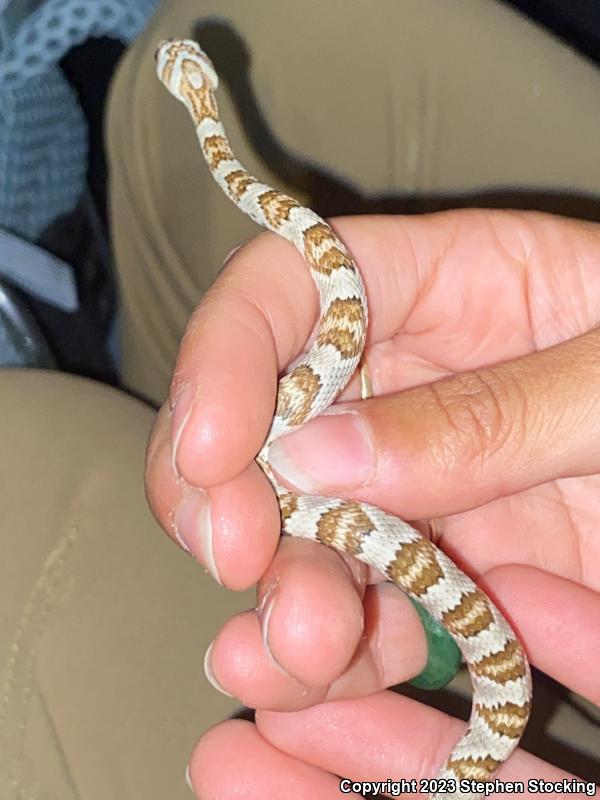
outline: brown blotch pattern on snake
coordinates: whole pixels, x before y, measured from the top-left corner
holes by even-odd
[[[466,638],[473,636],[488,628],[493,621],[493,615],[486,596],[480,590],[476,589],[463,594],[457,606],[442,615],[442,622],[451,633]]]
[[[203,145],[203,149],[205,157],[213,169],[216,169],[222,161],[234,160],[234,155],[227,140],[222,136],[218,135],[206,136]]]
[[[386,572],[389,577],[406,591],[416,596],[421,596],[431,587],[438,583],[444,576],[443,570],[437,560],[435,552],[430,543],[424,539],[419,539],[402,545],[397,551],[394,558],[387,567]]]
[[[363,538],[374,530],[374,525],[368,516],[358,503],[352,502],[347,502],[322,514],[317,524],[317,538],[322,542],[329,545],[336,543],[342,546],[345,551],[355,555],[361,552]]]
[[[317,223],[304,231],[305,252],[307,261],[314,270],[327,276],[336,270],[343,268],[353,269],[353,264],[348,254],[341,249],[339,242],[329,227],[323,223]],[[330,245],[328,249],[320,250],[326,244]]]
[[[201,70],[196,63],[187,59],[182,64],[182,68],[183,78],[181,84],[181,90],[182,96],[186,99],[190,113],[196,125],[199,125],[203,119],[208,118],[218,121],[218,113],[213,90],[209,86],[207,80],[203,79]],[[203,82],[201,88],[195,87],[191,78],[193,74],[198,75]]]
[[[526,726],[530,711],[530,704],[519,705],[512,702],[507,702],[495,708],[491,708],[480,705],[476,705],[476,711],[494,733],[504,735],[516,739],[520,738]]]
[[[321,387],[321,382],[319,377],[309,365],[300,365],[282,379],[279,388],[277,399],[276,415],[287,422],[292,426],[298,426],[306,420],[312,408],[313,402]]]
[[[298,508],[298,496],[292,493],[283,493],[278,496],[278,500],[282,521],[284,524]]]
[[[272,227],[279,228],[282,223],[289,219],[289,214],[291,209],[300,207],[296,201],[289,197],[275,190],[270,190],[260,195],[257,200],[261,208],[266,219]]]
[[[356,358],[362,351],[364,343],[364,311],[361,301],[357,298],[349,298],[345,299],[337,298],[332,302],[322,318],[320,329],[316,341],[320,346],[333,345],[343,359]]]
[[[466,779],[481,781],[487,781],[501,763],[493,758],[489,756],[484,758],[468,757],[457,759],[453,759],[448,762],[447,767],[452,770],[459,780]]]
[[[228,187],[229,192],[234,199],[239,200],[249,187],[259,182],[243,169],[238,169],[227,174],[224,179]]]
[[[502,650],[484,657],[474,663],[472,667],[474,674],[504,685],[509,681],[516,680],[526,675],[526,666],[521,647],[515,639],[507,642]]]

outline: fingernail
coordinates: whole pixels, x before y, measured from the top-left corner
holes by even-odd
[[[267,588],[262,596],[259,604],[257,610],[259,617],[261,631],[261,635],[265,651],[271,662],[280,672],[289,677],[289,673],[284,669],[275,656],[270,646],[269,639],[269,627],[275,599],[277,586],[274,584]]]
[[[193,408],[193,403],[195,396],[195,388],[189,384],[181,390],[175,402],[171,419],[171,437],[172,459],[172,467],[175,474],[179,477],[180,473],[177,463],[177,452],[183,431],[190,416]]]
[[[309,422],[301,429],[277,440],[270,448],[269,460],[276,473],[287,483],[305,492],[311,492],[337,487],[351,488],[362,485],[368,481],[375,469],[375,453],[370,433],[361,416],[357,412],[336,411],[325,414]]]
[[[222,694],[228,697],[233,697],[233,695],[226,691],[218,682],[214,675],[212,668],[211,657],[212,659],[212,652],[214,645],[214,640],[209,646],[205,654],[204,661],[204,671],[207,679],[214,688]]]
[[[210,508],[210,504],[207,493],[202,490],[194,489],[184,495],[175,513],[174,521],[176,537],[184,547],[190,551],[203,565],[215,580],[222,584],[214,557],[213,546],[213,535]]]
[[[191,777],[189,765],[187,765],[186,768],[185,774],[185,778],[186,784],[190,790],[195,794],[195,790],[191,780]]]
[[[227,254],[224,259],[222,265],[221,270],[228,264],[235,254],[239,251],[243,244],[240,243],[232,248]]]

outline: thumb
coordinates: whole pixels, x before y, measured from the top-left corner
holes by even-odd
[[[285,484],[304,492],[338,496],[351,496],[410,518],[440,516],[461,511],[556,478],[589,474],[600,470],[600,328],[585,335],[529,356],[462,374],[393,395],[334,406],[323,415],[274,443],[271,449],[271,465]]]

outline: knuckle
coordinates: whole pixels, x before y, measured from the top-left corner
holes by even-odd
[[[503,373],[489,369],[482,369],[459,375],[446,382],[431,385],[434,399],[445,419],[447,435],[441,437],[444,461],[448,464],[466,460],[471,466],[483,468],[488,461],[509,450],[518,449],[522,444],[522,434],[526,412],[526,396],[517,378],[509,372]]]

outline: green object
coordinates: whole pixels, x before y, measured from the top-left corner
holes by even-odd
[[[455,676],[460,668],[462,657],[459,649],[452,637],[419,603],[410,598],[419,615],[425,632],[428,648],[428,656],[425,668],[419,675],[409,681],[411,685],[421,689],[432,690],[440,689],[447,685]]]

